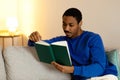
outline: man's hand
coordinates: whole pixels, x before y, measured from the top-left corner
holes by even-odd
[[[35,31],[36,32],[31,33],[29,37],[30,40],[36,42],[40,40],[41,40],[41,36],[40,36],[39,32]]]
[[[74,69],[74,67],[72,66],[64,66],[57,63],[53,61],[51,64],[57,69],[62,72],[65,73],[73,73]]]

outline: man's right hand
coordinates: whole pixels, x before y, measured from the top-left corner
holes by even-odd
[[[41,36],[40,36],[39,32],[35,31],[36,32],[32,32],[29,37],[30,40],[36,42],[40,40],[41,40]]]

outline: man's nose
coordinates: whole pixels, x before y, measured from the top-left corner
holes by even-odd
[[[70,27],[69,29],[69,25],[68,24],[65,28],[66,31],[69,31]]]

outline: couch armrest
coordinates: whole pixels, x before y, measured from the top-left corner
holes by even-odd
[[[5,70],[4,61],[2,55],[2,48],[0,46],[0,80],[6,80],[6,74]]]

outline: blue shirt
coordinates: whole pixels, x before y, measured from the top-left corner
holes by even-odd
[[[86,80],[88,78],[93,77],[100,76],[108,74],[112,74],[117,76],[117,70],[115,66],[115,65],[112,64],[108,62],[104,48],[104,46],[101,38],[100,35],[92,32],[86,31],[84,31],[81,35],[74,38],[70,38],[65,36],[61,36],[53,38],[49,40],[45,40],[46,42],[51,43],[53,42],[66,40],[68,44],[69,48],[72,61],[72,65],[74,66],[74,71],[72,75],[71,73],[73,80]],[[33,42],[29,40],[28,43],[29,46],[34,46],[34,42]]]

